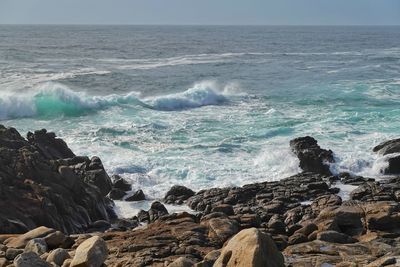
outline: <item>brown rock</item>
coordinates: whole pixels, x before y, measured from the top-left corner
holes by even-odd
[[[214,264],[214,267],[231,267],[235,266],[258,267],[281,267],[285,266],[283,257],[270,237],[259,230],[255,228],[250,228],[241,231],[231,239],[221,251],[221,255]]]
[[[84,241],[85,242],[79,245],[77,249],[74,257],[70,265],[72,267],[99,267],[103,264],[106,259],[108,254],[107,245],[101,237],[97,236],[94,236]]]

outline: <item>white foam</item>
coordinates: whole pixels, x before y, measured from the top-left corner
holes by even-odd
[[[131,218],[137,215],[140,210],[149,210],[154,200],[146,200],[142,201],[137,201],[133,202],[123,201],[114,201],[115,205],[114,209],[116,213],[119,218]],[[186,212],[190,213],[195,214],[196,212],[190,209],[188,206],[184,205],[172,205],[163,203],[163,204],[166,208],[170,214],[175,213]]]

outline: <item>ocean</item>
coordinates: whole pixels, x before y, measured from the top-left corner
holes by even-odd
[[[37,129],[45,128],[63,138],[77,155],[99,156],[109,174],[118,174],[130,181],[135,189],[142,189],[149,199],[160,199],[172,185],[179,184],[197,190],[214,187],[238,186],[254,182],[278,180],[299,172],[298,161],[289,149],[289,141],[296,137],[310,135],[317,139],[322,147],[334,150],[336,161],[330,168],[335,174],[343,171],[370,177],[382,178],[381,170],[387,162],[372,152],[372,147],[383,141],[400,136],[400,27],[268,26],[32,26],[0,25],[0,123],[16,128],[23,133]]]

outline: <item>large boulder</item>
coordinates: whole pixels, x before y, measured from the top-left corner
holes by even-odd
[[[69,267],[99,267],[103,264],[107,257],[108,253],[107,246],[105,242],[100,236],[94,236],[84,241],[81,245],[79,245],[77,249],[74,257]]]
[[[111,190],[111,181],[101,163],[100,159],[75,156],[62,139],[55,137],[54,133],[49,133],[45,130],[38,131],[28,134],[28,140],[24,139],[15,129],[0,125],[0,225],[1,233],[23,233],[42,225],[56,229],[66,233],[75,233],[85,231],[91,222],[99,220],[109,220],[115,216],[112,206],[112,202],[104,196]]]
[[[241,231],[232,238],[228,242],[221,252],[221,254],[215,263],[213,267],[231,267],[235,266],[258,267],[284,267],[284,257],[278,250],[272,239],[266,234],[255,228],[250,228]]]
[[[331,175],[328,163],[334,162],[333,152],[330,150],[323,149],[318,145],[317,140],[309,136],[296,138],[290,141],[290,146],[293,152],[299,159],[300,163],[299,165],[302,170],[306,172],[311,172],[323,174],[327,175]]]

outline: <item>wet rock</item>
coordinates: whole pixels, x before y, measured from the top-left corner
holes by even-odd
[[[308,240],[307,236],[303,235],[305,234],[299,233],[294,233],[293,235],[289,237],[288,244],[288,245],[292,245],[300,243],[307,242]]]
[[[131,184],[123,178],[117,175],[113,175],[115,176],[112,176],[113,183],[112,187],[115,189],[118,189],[122,191],[126,192],[131,190]]]
[[[51,265],[39,257],[36,253],[32,252],[26,252],[19,255],[15,258],[14,263],[15,267],[52,267]]]
[[[385,155],[395,153],[400,153],[400,139],[392,139],[394,140],[385,141],[378,145],[373,148],[373,152],[380,153],[378,154]]]
[[[108,253],[107,246],[103,239],[97,236],[94,236],[84,241],[81,245],[79,245],[77,249],[74,257],[69,267],[99,267],[103,264],[107,257]]]
[[[126,198],[125,201],[140,201],[145,200],[145,195],[142,190],[138,190],[131,196]]]
[[[300,160],[300,166],[304,171],[308,172],[312,172],[324,174],[331,175],[329,167],[326,163],[330,163],[334,162],[333,153],[331,150],[327,150],[320,148],[320,147],[315,139],[309,136],[296,138],[290,141],[290,146],[292,150]]]
[[[126,192],[120,189],[114,188],[110,191],[109,196],[112,200],[121,200],[126,194]]]
[[[170,204],[181,204],[190,197],[194,195],[196,193],[195,192],[188,188],[180,185],[174,185],[166,194],[164,198],[165,203]]]
[[[267,266],[278,267],[284,266],[284,259],[282,255],[278,250],[272,239],[268,235],[263,233],[255,228],[250,228],[241,231],[231,239],[221,251],[221,255],[214,264],[215,267],[220,267],[224,266],[228,267],[235,266],[263,267]]]

